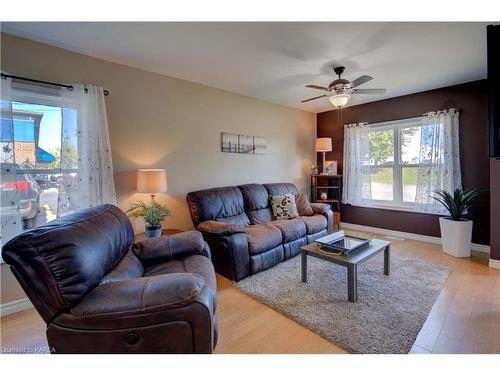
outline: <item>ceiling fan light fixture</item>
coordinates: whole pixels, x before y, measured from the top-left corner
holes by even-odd
[[[351,95],[347,93],[340,93],[338,94],[330,95],[329,100],[333,106],[338,107],[342,107],[346,105],[349,101],[351,99]]]

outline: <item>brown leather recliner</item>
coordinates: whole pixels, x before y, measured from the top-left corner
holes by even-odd
[[[21,234],[7,243],[2,250],[2,255],[39,313],[47,324],[46,334],[49,346],[55,353],[211,353],[216,345],[217,335],[216,304],[216,281],[209,248],[199,232],[194,231],[142,241],[134,244],[134,233],[129,219],[118,207],[107,204],[79,211]]]

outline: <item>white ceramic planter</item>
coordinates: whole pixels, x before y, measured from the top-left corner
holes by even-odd
[[[447,218],[441,217],[439,218],[442,242],[443,251],[448,254],[457,257],[470,257],[471,242],[473,223],[474,222],[469,220],[455,221]]]

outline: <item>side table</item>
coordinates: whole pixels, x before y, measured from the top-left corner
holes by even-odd
[[[162,230],[162,236],[169,235],[171,235],[183,232],[183,230],[177,229],[172,229],[166,228]],[[135,242],[140,241],[145,239],[145,235],[144,232],[140,232],[142,233],[137,233],[134,238]]]

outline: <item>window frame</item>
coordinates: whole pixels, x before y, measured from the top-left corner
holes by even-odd
[[[365,165],[370,173],[374,170],[385,168],[391,168],[393,175],[392,185],[393,191],[393,200],[371,199],[363,198],[364,202],[363,207],[378,208],[392,210],[405,211],[419,213],[420,211],[416,209],[419,203],[404,201],[403,168],[418,168],[423,164],[419,163],[406,164],[402,162],[401,130],[405,128],[418,127],[426,126],[423,122],[424,116],[413,117],[397,120],[375,123],[368,125],[368,133],[376,131],[389,130],[393,130],[393,162],[379,165]]]
[[[45,87],[29,85],[21,83],[13,83],[11,91],[11,103],[20,102],[26,104],[41,105],[52,106],[60,108],[71,108],[76,110],[77,108],[69,102],[61,100],[60,89],[49,88]],[[53,169],[42,169],[35,168],[31,169],[20,169],[16,170],[16,174],[27,174],[31,175],[44,174],[53,174],[78,173],[79,168]],[[63,127],[61,123],[61,131]]]

